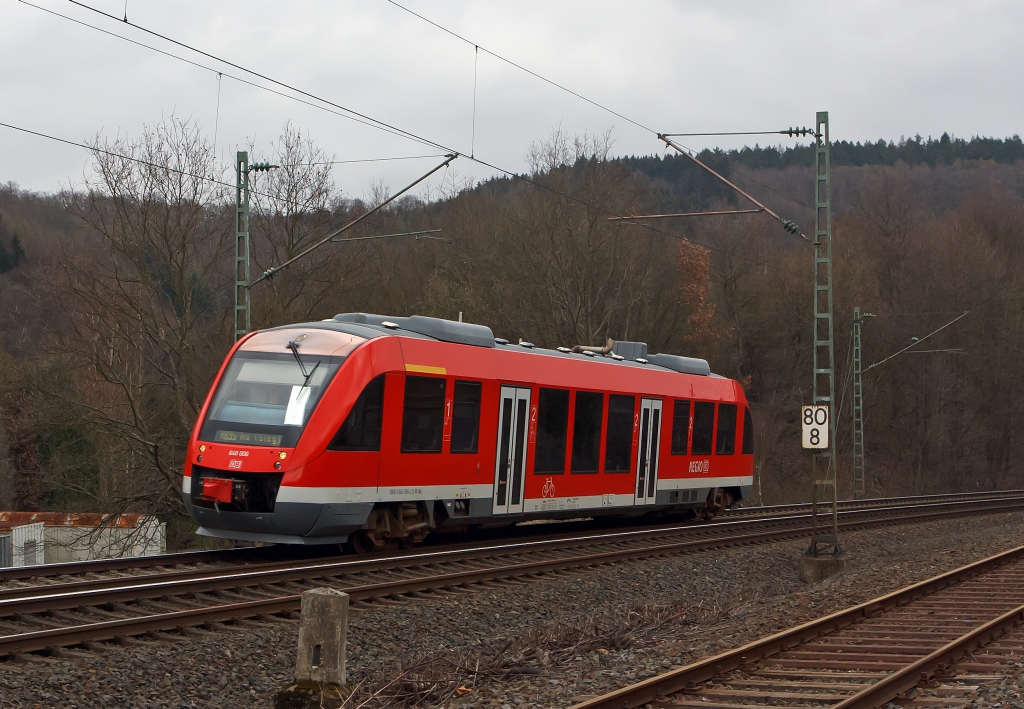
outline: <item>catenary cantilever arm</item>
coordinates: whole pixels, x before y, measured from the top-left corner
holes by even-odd
[[[658,137],[670,146],[721,181],[745,198],[754,204],[762,211],[776,219],[786,227],[793,223],[781,217],[772,210],[736,185],[701,161],[694,154],[673,141],[665,134],[658,134]],[[799,236],[807,241],[811,241],[810,237],[800,232]]]
[[[268,268],[252,285],[271,278],[284,268],[330,241],[335,237],[351,228],[399,197],[442,168],[447,166],[459,156],[456,152],[448,155],[446,160],[398,192],[379,204],[340,228],[329,233],[319,241],[277,267]]]

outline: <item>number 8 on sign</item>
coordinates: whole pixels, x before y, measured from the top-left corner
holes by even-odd
[[[829,411],[827,406],[821,405],[819,406],[804,406],[801,411],[802,429],[802,448],[807,449],[829,449]]]

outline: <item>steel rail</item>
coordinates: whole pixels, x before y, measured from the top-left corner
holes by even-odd
[[[257,563],[287,563],[283,562],[262,562],[261,558],[276,553],[270,550],[282,547],[271,547],[191,551],[149,556],[91,560],[19,567],[0,568],[0,584],[7,581],[107,573],[119,571],[137,571],[195,564],[245,561],[248,557],[254,557],[252,562],[237,565],[241,567],[249,567]],[[931,501],[965,501],[1024,494],[1024,489],[975,493],[955,493],[839,501],[839,507],[846,509],[869,509]],[[766,518],[811,509],[809,503],[791,503],[778,505],[736,508],[725,512],[719,519],[738,518]],[[321,557],[337,557],[337,553],[325,553]],[[646,523],[641,529],[658,529]],[[704,524],[690,524],[694,528],[708,526]],[[5,589],[0,585],[0,599]],[[471,545],[479,542],[469,541]]]
[[[157,597],[185,589],[198,592],[225,588],[390,570],[532,553],[629,542],[648,543],[655,539],[683,535],[697,537],[679,543],[681,548],[713,548],[720,539],[730,544],[735,537],[720,532],[736,529],[753,529],[745,538],[757,542],[764,534],[783,535],[806,532],[810,514],[712,523],[698,526],[684,525],[648,529],[588,534],[442,550],[426,550],[393,557],[358,558],[325,562],[252,565],[241,569],[199,570],[106,579],[95,579],[58,584],[0,589],[0,617],[49,609],[73,608],[84,603],[110,602]],[[1024,495],[965,502],[935,502],[924,505],[872,508],[847,511],[844,515],[875,515],[903,509],[907,517],[925,511],[930,519],[931,511],[943,507],[960,514],[964,505],[1005,508],[1006,503],[1017,501],[1024,508]],[[756,531],[761,525],[768,529]]]
[[[485,582],[534,576],[541,574],[675,554],[688,550],[698,550],[795,538],[805,533],[809,520],[804,518],[804,526],[708,539],[657,544],[644,548],[626,548],[579,555],[572,555],[450,572],[424,574],[419,576],[373,583],[335,584],[355,601],[456,587],[466,587]],[[273,597],[78,625],[65,628],[51,628],[0,637],[0,656],[44,650],[91,641],[99,641],[205,624],[219,620],[249,618],[299,610],[301,596],[297,594]],[[954,509],[949,502],[928,505],[929,511],[918,511],[898,517],[876,517],[841,522],[845,529],[856,529],[961,515],[964,508]],[[152,584],[149,590],[137,586],[104,595],[96,592],[94,603],[110,604],[152,596],[169,596],[169,584]],[[24,613],[75,608],[85,605],[85,593],[69,599],[59,597],[28,599],[18,612]],[[181,590],[191,593],[222,589],[225,584],[216,585],[216,579],[207,584],[192,582],[179,582]],[[973,512],[1005,511],[1006,506],[996,506],[998,501],[987,500],[975,505]],[[1014,509],[1024,507],[1024,499],[1014,498],[1004,502]],[[325,576],[305,574],[305,581]],[[263,593],[275,591],[263,585]],[[437,561],[419,566],[437,565]],[[226,584],[236,588],[242,584]]]
[[[852,696],[834,705],[831,709],[873,709],[914,688],[921,682],[922,678],[934,676],[938,671],[962,658],[978,648],[987,644],[1024,620],[1024,604],[987,622],[912,663]]]
[[[586,701],[573,705],[572,709],[626,709],[637,707],[708,681],[720,675],[735,671],[895,607],[905,605],[922,597],[1024,558],[1024,546],[1020,546],[897,590],[879,597],[793,627],[733,649]],[[924,675],[935,672],[943,664],[964,654],[988,637],[1013,624],[1016,619],[1024,616],[1024,605],[1001,615],[912,663],[882,680],[832,706],[832,709],[868,709],[884,703],[917,685]]]

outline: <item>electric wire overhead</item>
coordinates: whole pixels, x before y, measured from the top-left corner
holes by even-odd
[[[358,117],[376,127],[444,150],[448,153],[466,156],[459,151],[356,111],[266,75],[187,44],[132,22],[126,22],[108,13],[75,0],[68,0],[73,4],[187,49],[275,84]],[[392,4],[447,33],[503,61],[585,101],[625,120],[661,138],[739,193],[779,221],[787,231],[796,234],[800,231],[796,224],[780,217],[741,189],[705,165],[662,134],[630,118],[489,50],[395,2],[390,0]],[[620,216],[575,197],[560,192],[514,172],[477,158],[472,154],[468,157],[472,161],[513,178],[536,186],[612,216]],[[802,132],[806,133],[811,129],[789,128],[789,134]],[[656,232],[674,236],[645,225],[641,225]],[[31,5],[26,0],[18,1]],[[799,235],[809,241],[806,235]]]
[[[235,185],[218,179],[167,166],[160,165],[119,153],[35,131],[10,124],[0,122],[0,126],[64,144],[103,154],[174,173],[234,189]],[[554,189],[523,176],[508,172],[477,159],[468,158],[504,173],[511,177],[579,204],[606,214],[612,214],[610,211]],[[646,224],[636,223],[636,225],[652,233],[688,243],[712,251],[725,253],[726,250],[716,246],[700,243],[679,235],[657,229]],[[772,264],[771,269],[794,275],[802,275],[794,271]],[[269,198],[280,199],[279,197],[250,188],[252,194]],[[303,204],[290,200],[280,201],[298,207],[306,207]],[[762,263],[751,258],[741,256],[737,258],[751,263]],[[410,156],[411,158],[444,157],[440,156]]]
[[[515,172],[485,161],[472,155],[468,156],[461,152],[449,147],[375,119],[303,90],[292,87],[288,84],[219,57],[215,55],[131,22],[124,23],[122,19],[75,0],[68,0],[73,4],[92,11],[122,24],[126,24],[147,33],[207,57],[308,97],[365,119],[356,121],[395,135],[408,138],[444,150],[446,154],[454,154],[466,157],[476,163],[512,178],[519,180],[587,207],[609,214],[610,212],[571,195],[561,192]],[[23,0],[17,0],[25,4],[108,34],[145,48],[151,49],[165,55],[211,71],[218,71],[198,63],[102,29],[46,9]],[[298,97],[269,89],[232,75],[224,73],[228,77],[314,107],[323,108]],[[652,231],[676,238],[681,237],[646,227]],[[337,114],[350,119],[348,114]]]
[[[734,136],[757,135],[788,135],[789,137],[800,136],[807,136],[820,137],[813,129],[797,127],[797,128],[790,127],[788,129],[776,131],[748,131],[726,132],[707,132],[685,133],[663,133],[659,135],[670,137],[690,137],[713,136]]]
[[[402,138],[409,138],[406,135],[334,109],[327,105],[323,105],[294,95],[283,92],[217,69],[116,33],[24,0],[16,0],[22,4],[129,43],[204,70],[227,77],[242,84],[333,114],[359,124],[365,125]],[[121,20],[101,12],[103,14],[116,20],[122,24],[126,24]],[[126,23],[132,26],[137,26],[131,23]]]
[[[277,267],[272,267],[268,269],[257,279],[251,284],[250,288],[263,281],[268,280],[286,267],[327,243],[333,241],[337,236],[366,219],[420,183],[439,170],[446,167],[457,158],[458,154],[449,154],[447,159],[396,193],[342,227],[331,232],[321,239]]]
[[[134,23],[115,16],[76,0],[68,0],[73,4],[96,13],[121,24],[126,24],[143,32],[260,78],[343,112],[333,111],[322,105],[222,72],[225,76],[260,89],[324,110],[389,133],[441,149],[448,154],[465,157],[476,163],[512,178],[610,216],[619,216],[604,208],[543,184],[523,175],[478,158],[473,155],[468,156],[452,148],[392,125],[253,70]],[[496,58],[655,135],[661,136],[657,131],[497,54],[481,46],[480,49]],[[143,47],[170,57],[213,72],[218,70],[47,9],[23,0],[17,0],[24,4]],[[717,252],[723,249],[694,242],[684,237],[657,229],[649,225],[636,222],[637,226],[657,234],[697,245]],[[475,43],[390,0],[395,6],[476,47]],[[760,205],[734,185],[726,181],[732,188]],[[91,149],[87,146],[61,140],[67,143]],[[772,210],[763,209],[778,219]],[[34,133],[43,137],[51,137],[40,133]],[[779,218],[785,227],[785,221]]]
[[[531,75],[592,105],[632,124],[663,139],[674,136],[719,136],[742,135],[768,135],[809,136],[820,137],[813,129],[805,127],[790,127],[784,130],[774,131],[756,131],[693,133],[661,133],[623,114],[539,74],[509,59],[490,50],[442,25],[402,5],[394,0],[387,0],[390,4],[473,47],[475,52],[483,51],[495,58]],[[686,154],[695,162],[743,196],[759,206],[758,211],[766,212],[778,220],[785,230],[810,242],[810,238],[801,233],[797,225],[790,220],[780,217],[741,189],[696,159],[694,155]],[[476,66],[474,64],[474,143],[475,135]],[[628,218],[616,217],[618,221],[635,221],[638,217]],[[708,216],[703,213],[674,215],[677,216]],[[743,209],[731,213],[743,214],[748,212]],[[666,218],[666,214],[652,218]],[[678,150],[680,146],[672,145]]]
[[[666,134],[659,134],[659,138],[695,163],[758,207],[760,211],[764,212],[779,221],[785,230],[810,242],[811,238],[800,231],[798,225],[791,221],[780,216],[749,194],[720,174],[698,159],[692,151],[671,140]]]
[[[166,165],[161,165],[145,160],[95,146],[58,137],[0,121],[0,127],[6,128],[86,150],[93,153],[98,153],[160,170],[165,170],[182,176],[204,181],[221,186],[234,189],[236,185],[207,175],[203,175]],[[391,160],[420,159],[434,157],[448,157],[445,155],[422,155],[413,156],[344,161],[334,161],[330,163],[299,163],[296,165],[338,164],[353,162],[363,162]],[[284,199],[276,195],[252,189],[249,191],[255,195],[277,200],[295,207],[306,208],[305,204],[292,200]]]
[[[68,0],[73,4],[134,28],[163,40],[194,52],[242,71],[301,95],[328,105],[363,120],[368,121],[376,127],[396,133],[413,140],[450,152],[449,148],[423,137],[402,129],[301,89],[294,86],[187,44],[132,22],[118,18],[103,11],[75,0]]]
[[[886,362],[918,345],[939,332],[949,327],[956,322],[967,316],[971,311],[963,311],[962,314],[923,337],[915,340],[909,345],[862,370],[866,372]]]
[[[655,130],[606,106],[533,71],[468,39],[430,19],[392,0],[388,0],[389,3],[473,47],[515,68],[525,72],[536,78],[576,97],[583,101],[622,119],[633,125],[653,134],[658,134]]]

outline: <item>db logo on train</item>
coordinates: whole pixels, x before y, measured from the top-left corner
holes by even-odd
[[[555,486],[553,482],[553,478],[548,477],[542,489],[542,497],[545,498],[554,497],[555,493]]]

